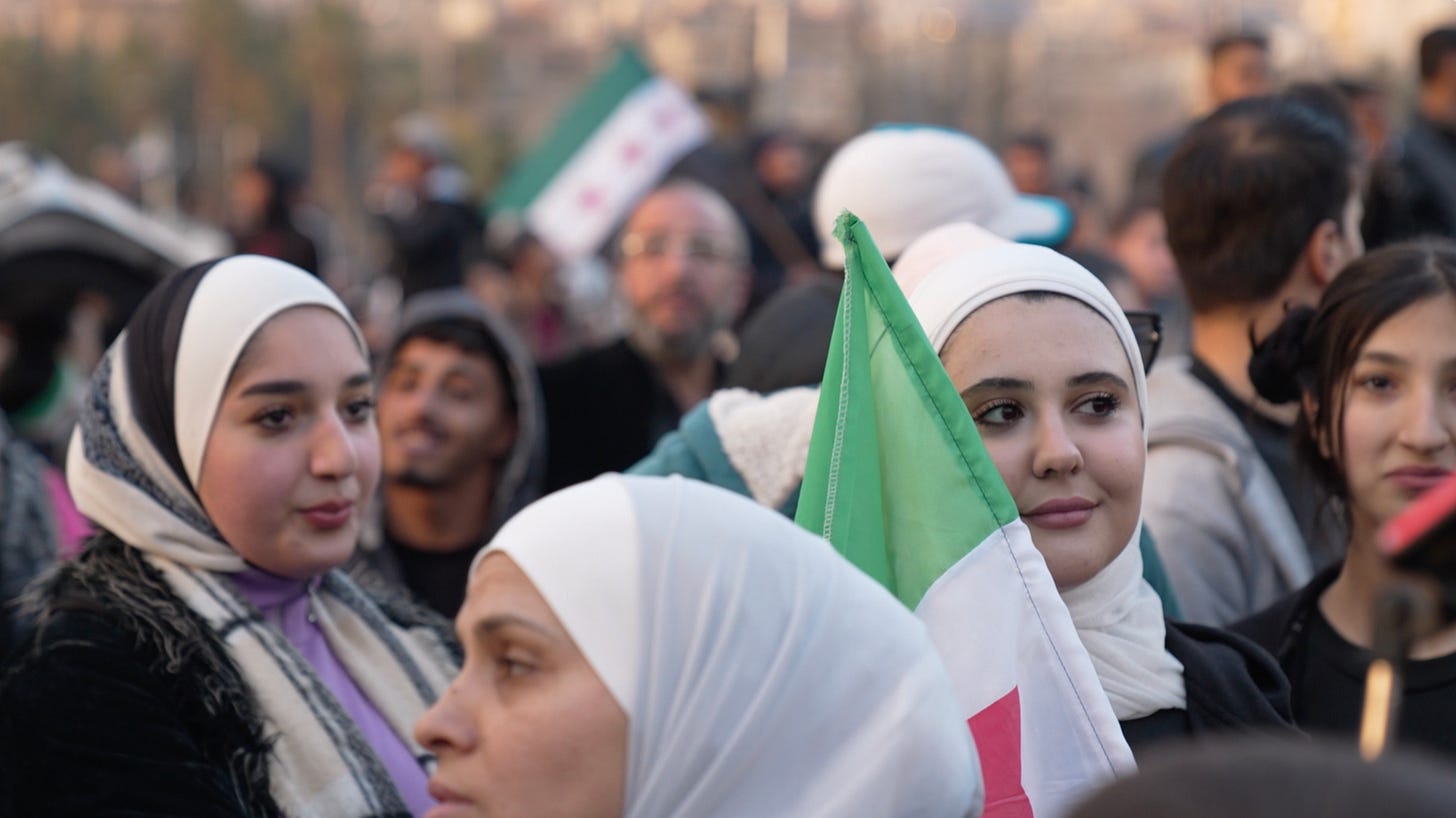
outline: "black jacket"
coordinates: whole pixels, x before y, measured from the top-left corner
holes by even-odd
[[[1366,198],[1366,211],[1362,226],[1367,247],[1373,249],[1398,240],[1427,236],[1456,237],[1456,132],[1418,113],[1412,119],[1408,130],[1393,142],[1387,155],[1380,158],[1374,165]]]
[[[247,684],[212,629],[178,597],[139,552],[104,534],[77,560],[59,567],[34,594],[40,610],[35,631],[15,654],[0,686],[0,816],[101,817],[186,816],[248,818],[280,815],[269,791],[268,762],[270,742]]]
[[[540,371],[546,410],[547,448],[546,491],[552,491],[590,479],[604,473],[625,470],[650,453],[658,438],[675,429],[683,413],[651,364],[624,339],[603,347],[591,350]]]
[[[1139,719],[1122,722],[1124,734],[1137,757],[1164,741],[1194,738],[1219,732],[1256,729],[1292,730],[1293,721],[1290,709],[1290,685],[1279,666],[1266,651],[1242,636],[1218,628],[1168,620],[1165,643],[1167,650],[1183,664],[1187,703],[1186,710],[1164,710]]]
[[[1292,683],[1294,714],[1301,727],[1316,732],[1353,739],[1359,732],[1371,651],[1345,640],[1322,616],[1318,606],[1320,598],[1340,574],[1338,564],[1318,574],[1308,585],[1262,612],[1233,626],[1273,650]],[[1400,742],[1453,757],[1456,751],[1456,654],[1408,660],[1403,669],[1401,705],[1396,731]]]

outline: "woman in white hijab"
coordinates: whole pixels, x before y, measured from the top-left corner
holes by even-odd
[[[34,594],[38,627],[0,686],[0,814],[62,816],[151,815],[376,818],[420,815],[434,804],[427,790],[428,756],[412,739],[412,724],[439,695],[459,662],[444,621],[402,603],[374,598],[338,569],[351,555],[380,470],[371,379],[362,334],[336,296],[314,276],[283,262],[256,256],[236,256],[189,269],[160,284],[144,301],[96,370],[69,452],[66,475],[78,506],[101,530],[79,558],[60,567]]]
[[[956,818],[979,814],[982,795],[975,752],[943,669],[918,620],[878,585],[850,566],[829,545],[746,498],[693,480],[608,475],[542,499],[507,524],[478,559],[457,627],[467,650],[463,671],[417,727],[417,738],[440,759],[430,787],[452,816],[595,818],[909,816]]]
[[[897,277],[913,276],[909,300],[971,414],[1046,563],[1135,753],[1161,739],[1227,728],[1289,724],[1287,683],[1269,657],[1246,640],[1215,629],[1166,622],[1157,596],[1143,578],[1139,548],[1141,492],[1146,452],[1146,385],[1139,347],[1127,318],[1105,286],[1080,265],[1049,249],[1027,245],[971,243],[959,254],[948,249],[956,231],[943,228],[921,239],[936,252],[910,247],[903,258],[926,258],[927,271],[897,270]]]

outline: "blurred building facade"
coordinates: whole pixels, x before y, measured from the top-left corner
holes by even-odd
[[[321,2],[331,2],[356,18],[374,67],[350,113],[352,171],[361,173],[385,123],[406,110],[422,107],[441,117],[464,148],[466,166],[483,186],[494,180],[515,154],[541,135],[618,41],[638,44],[662,72],[692,89],[740,104],[751,128],[788,128],[830,144],[878,121],[922,121],[964,128],[994,145],[1014,131],[1039,128],[1058,140],[1063,162],[1085,169],[1115,199],[1132,153],[1147,139],[1178,127],[1202,109],[1203,43],[1215,31],[1248,25],[1270,31],[1280,80],[1355,71],[1389,83],[1398,98],[1409,94],[1415,37],[1426,27],[1456,19],[1456,5],[1447,0],[1218,0],[1192,4],[1181,0],[739,0],[232,0],[263,20],[263,31],[282,32]],[[160,54],[196,51],[185,13],[195,4],[225,0],[3,0],[0,4],[0,38],[37,38],[54,50],[115,50],[141,37]],[[277,123],[251,127],[287,131]]]

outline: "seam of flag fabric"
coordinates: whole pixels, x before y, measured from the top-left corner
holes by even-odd
[[[849,402],[849,367],[850,357],[842,356],[836,431],[830,459],[822,536],[832,542],[832,538],[838,495],[839,476]],[[848,349],[853,323],[851,317],[853,301],[854,275],[845,275],[840,307],[843,330],[843,347]]]

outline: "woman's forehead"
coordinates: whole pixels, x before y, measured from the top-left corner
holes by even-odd
[[[243,348],[233,366],[232,382],[259,369],[285,367],[327,355],[333,363],[352,370],[366,365],[363,354],[358,347],[351,328],[343,318],[331,310],[321,306],[305,305],[284,310],[263,323]]]
[[[494,551],[487,554],[469,579],[466,599],[458,617],[458,624],[464,631],[492,621],[509,621],[529,626],[549,635],[562,635],[567,633],[564,626],[530,578],[506,552]]]
[[[977,371],[1012,368],[1023,374],[1039,373],[1048,374],[1075,371],[1108,371],[1132,381],[1131,366],[1125,349],[1112,324],[1090,306],[1070,297],[1035,293],[1030,298],[1017,295],[997,299],[971,313],[957,329],[950,345],[966,356],[961,366]]]

